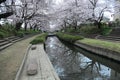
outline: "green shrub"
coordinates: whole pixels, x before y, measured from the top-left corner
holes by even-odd
[[[42,38],[37,38],[35,39],[29,43],[33,44],[37,44],[45,42],[44,41],[44,39]]]
[[[1,34],[0,32],[0,38],[3,38],[15,35],[16,36],[23,37],[25,33],[26,34],[32,34],[40,32],[41,31],[28,30],[26,31],[22,28],[18,31],[15,30],[15,26],[12,25],[8,23],[4,23],[6,24],[1,25],[0,30]]]
[[[72,28],[68,28],[64,31],[71,33],[75,32],[76,31]]]
[[[24,37],[24,32],[20,31],[19,31],[17,33],[16,31],[16,36],[20,37]]]
[[[5,33],[1,32],[0,33],[0,38],[4,38],[5,37]]]
[[[75,42],[75,41],[83,39],[83,37],[81,36],[76,36],[68,34],[62,33],[57,33],[57,36],[61,39],[71,42]]]
[[[27,32],[31,34],[32,33],[39,33],[40,31],[28,30]]]
[[[10,36],[11,34],[10,33],[6,31],[1,29],[0,32],[0,38],[4,38]]]
[[[95,34],[99,32],[99,29],[97,27],[93,26],[82,26],[80,30],[81,33],[86,34]]]
[[[32,34],[33,33],[32,30],[26,30],[28,31],[23,30],[21,31],[25,33],[23,34],[29,35],[27,34]]]
[[[20,31],[24,33],[25,35],[38,33],[41,31],[28,30],[24,31],[26,30],[21,29]]]
[[[30,44],[35,44],[44,43],[45,41],[45,37],[48,35],[44,33],[42,34],[34,39],[34,40],[31,41]]]
[[[101,34],[106,36],[110,34],[112,30],[110,27],[103,27],[102,30]]]
[[[8,23],[1,25],[0,30],[1,34],[0,32],[1,35],[1,39],[2,38],[8,37],[14,35],[14,26]]]

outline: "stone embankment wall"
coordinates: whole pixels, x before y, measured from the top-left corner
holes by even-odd
[[[84,49],[88,51],[92,52],[96,54],[101,55],[108,58],[118,61],[120,61],[120,53],[118,53],[118,52],[107,49],[99,47],[97,47],[85,44],[78,41],[74,43],[75,45]]]

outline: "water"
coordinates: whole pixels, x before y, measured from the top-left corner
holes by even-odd
[[[61,80],[120,80],[120,63],[118,63],[114,61],[104,58],[98,56],[84,50],[69,44],[66,44],[68,45],[62,43],[57,37],[48,37],[45,44],[47,45],[45,46],[47,54],[48,54],[51,61],[53,65]]]

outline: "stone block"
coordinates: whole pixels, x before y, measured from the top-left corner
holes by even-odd
[[[36,46],[32,46],[31,49],[31,50],[35,50],[36,48]]]
[[[33,75],[37,74],[38,70],[37,72],[38,69],[38,67],[37,63],[29,63],[27,69],[27,75]]]

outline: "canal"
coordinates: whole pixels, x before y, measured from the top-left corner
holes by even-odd
[[[46,52],[48,55],[53,65],[61,80],[120,80],[120,63],[116,62],[112,60],[101,57],[90,52],[84,50],[68,43],[64,43],[60,41],[57,37],[53,36],[55,37],[48,37],[45,43],[45,48]]]

